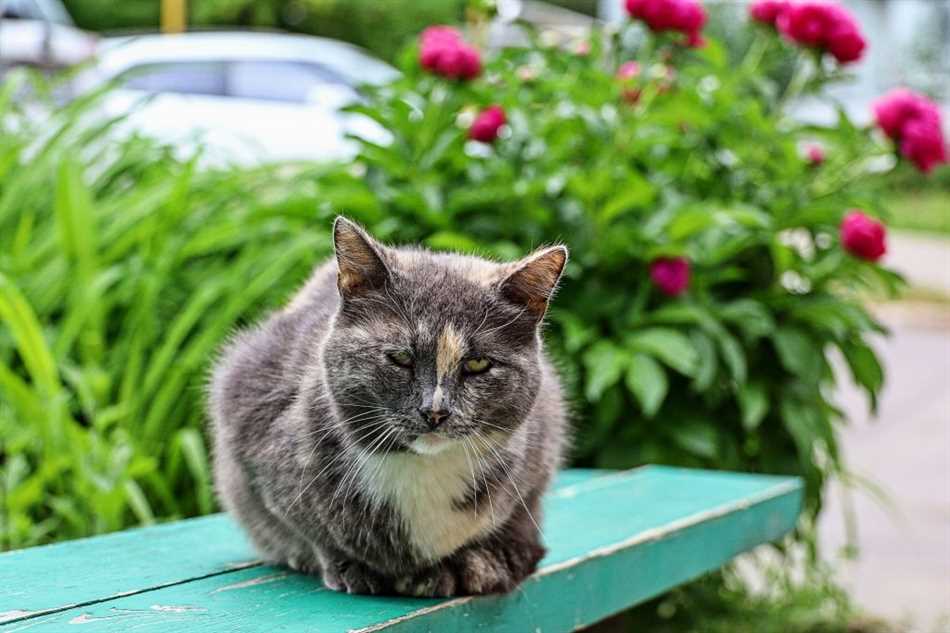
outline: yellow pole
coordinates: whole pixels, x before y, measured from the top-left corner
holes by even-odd
[[[161,29],[163,33],[179,33],[184,31],[186,27],[186,0],[161,0]]]

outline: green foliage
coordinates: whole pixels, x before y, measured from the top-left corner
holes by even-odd
[[[382,239],[512,259],[543,243],[565,241],[573,252],[546,334],[576,409],[576,463],[621,468],[648,462],[804,475],[808,485],[807,510],[818,513],[824,481],[844,470],[836,441],[842,413],[827,398],[836,376],[827,355],[837,348],[873,403],[884,376],[867,339],[881,330],[855,297],[868,286],[899,286],[894,274],[846,255],[837,241],[837,224],[849,206],[882,212],[877,187],[865,167],[887,151],[843,116],[832,128],[803,127],[781,115],[789,87],[768,79],[771,68],[786,63],[787,47],[762,31],[735,64],[714,41],[700,51],[685,50],[632,27],[594,39],[590,55],[579,56],[534,42],[490,57],[482,78],[470,83],[452,83],[420,72],[412,48],[402,58],[405,77],[376,91],[356,110],[376,120],[393,135],[387,146],[364,142],[353,165],[207,170],[142,137],[116,140],[90,97],[38,119],[16,104],[16,74],[0,88],[0,500],[0,548],[19,547],[212,510],[201,389],[214,352],[231,331],[283,301],[330,250],[329,225],[336,212],[357,218]],[[693,272],[689,290],[679,298],[664,297],[650,284],[647,266],[657,256],[688,256]],[[510,126],[492,146],[466,142],[465,131],[476,110],[494,102],[505,106]],[[614,73],[619,63],[633,57],[643,66],[636,103],[625,101]],[[804,60],[794,90],[817,90],[835,75]],[[829,159],[817,169],[800,158],[800,141],[822,139]]]
[[[63,0],[64,5],[76,24],[81,28],[97,31],[120,31],[155,30],[159,27],[161,3],[151,0],[126,0],[120,3],[111,2],[107,0]]]
[[[796,81],[769,80],[770,73],[788,64],[789,48],[774,35],[758,29],[741,58],[733,61],[714,40],[702,50],[683,50],[663,36],[653,37],[630,25],[616,33],[595,36],[590,55],[581,56],[539,43],[504,50],[488,60],[482,79],[467,83],[448,82],[419,71],[412,49],[403,58],[404,77],[353,110],[373,118],[394,135],[389,146],[364,143],[350,187],[369,191],[370,208],[339,207],[393,242],[413,242],[507,258],[543,243],[564,241],[573,254],[549,320],[548,338],[577,405],[577,462],[619,468],[650,462],[803,475],[808,483],[807,510],[818,513],[823,483],[844,469],[836,439],[843,415],[827,397],[837,377],[828,356],[837,349],[874,406],[884,376],[867,339],[883,331],[861,304],[856,295],[867,286],[895,292],[901,283],[894,273],[846,254],[838,241],[838,225],[845,211],[856,206],[881,215],[878,180],[868,168],[890,150],[841,114],[836,126],[803,126],[783,116],[781,105],[801,90],[817,92],[840,75],[805,53],[795,61]],[[646,271],[658,256],[686,256],[694,271],[688,293],[671,299],[654,288]],[[509,129],[492,145],[466,141],[466,128],[478,109],[500,103],[508,114]],[[829,159],[813,168],[801,156],[803,142],[821,140]],[[631,58],[641,63],[642,76],[627,86],[614,77],[618,65]],[[622,97],[633,87],[640,91],[635,103]]]
[[[173,157],[167,149],[140,138],[110,142],[111,122],[93,123],[94,97],[36,121],[8,98],[20,89],[22,76],[10,75],[0,98],[0,277],[0,550],[213,511],[206,444],[203,435],[203,383],[208,364],[224,336],[281,300],[305,278],[315,258],[329,253],[328,228],[315,221],[313,187],[300,185],[288,191],[271,170],[208,172]],[[312,181],[312,173],[297,174]]]
[[[823,567],[805,570],[804,577],[793,581],[790,571],[770,569],[765,572],[765,590],[752,591],[747,581],[732,568],[722,573],[711,574],[642,605],[624,614],[610,630],[647,631],[654,633],[895,633],[895,629],[885,623],[863,616],[847,595],[835,582],[829,570]]]

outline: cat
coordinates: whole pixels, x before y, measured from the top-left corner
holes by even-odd
[[[508,592],[532,573],[545,552],[540,530],[540,499],[565,454],[568,427],[562,388],[544,349],[539,330],[569,254],[565,246],[544,247],[518,262],[499,264],[477,257],[384,246],[351,221],[339,217],[333,227],[335,258],[321,265],[286,307],[228,341],[213,371],[209,391],[216,490],[223,505],[244,528],[265,560],[320,577],[328,588],[349,593],[443,596]]]

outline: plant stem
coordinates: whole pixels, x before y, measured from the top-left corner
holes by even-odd
[[[809,70],[805,55],[800,54],[797,59],[795,71],[778,102],[779,109],[783,109],[787,104],[797,98],[804,88],[809,78]]]
[[[760,31],[756,35],[745,56],[740,65],[741,70],[741,74],[750,74],[756,70],[762,59],[768,44],[768,40],[765,34]]]

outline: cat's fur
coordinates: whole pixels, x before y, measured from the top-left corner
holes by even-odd
[[[518,262],[500,265],[480,258],[382,246],[350,221],[339,218],[334,226],[335,259],[319,267],[288,306],[229,342],[214,372],[209,396],[215,443],[215,481],[222,503],[246,529],[265,559],[321,576],[328,587],[354,593],[391,593],[432,596],[487,593],[510,590],[532,572],[545,551],[539,534],[540,498],[562,458],[566,431],[565,408],[558,379],[543,351],[539,327],[568,255],[563,245],[543,249]],[[470,358],[490,359],[491,367],[483,373],[465,373]]]

